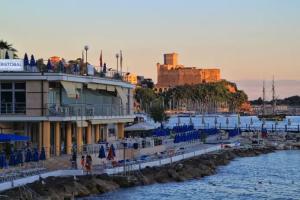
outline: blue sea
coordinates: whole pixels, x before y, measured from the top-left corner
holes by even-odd
[[[238,158],[232,161],[226,166],[219,167],[216,174],[197,180],[193,180],[177,183],[157,184],[146,186],[142,186],[126,189],[121,189],[115,192],[112,192],[97,196],[85,198],[83,199],[94,200],[168,200],[210,200],[208,199],[221,200],[227,199],[234,200],[258,200],[262,199],[279,200],[300,200],[300,150],[293,150],[291,151],[281,151],[256,157]]]

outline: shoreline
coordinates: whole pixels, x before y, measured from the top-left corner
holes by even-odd
[[[118,190],[120,188],[125,188],[159,183],[178,182],[182,182],[187,180],[196,179],[215,174],[218,167],[223,165],[227,165],[232,160],[238,157],[251,157],[274,152],[276,149],[272,147],[257,147],[259,148],[243,149],[227,149],[202,155],[170,164],[158,167],[148,167],[139,171],[130,172],[129,176],[116,175],[110,176],[105,174],[101,175],[90,175],[74,177],[50,177],[27,185],[19,188],[16,188],[2,192],[0,195],[9,196],[5,199],[72,199],[81,197],[85,197],[93,195],[97,195]]]

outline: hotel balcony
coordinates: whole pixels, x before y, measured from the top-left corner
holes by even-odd
[[[122,76],[112,71],[105,74],[105,77],[100,77],[100,74],[91,75],[81,75],[77,73],[41,72],[24,71],[20,72],[0,72],[0,90],[1,96],[0,107],[0,121],[16,120],[19,121],[45,120],[56,121],[80,120],[117,118],[124,119],[134,118],[133,111],[133,95],[132,91],[134,86],[127,82],[122,81]]]

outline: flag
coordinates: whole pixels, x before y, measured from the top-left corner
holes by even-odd
[[[103,64],[102,61],[103,63],[102,58],[102,51],[101,49],[100,60],[100,68],[102,69]]]
[[[84,63],[84,51],[82,51],[82,63]]]

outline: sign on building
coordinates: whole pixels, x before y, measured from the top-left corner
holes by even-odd
[[[24,64],[22,59],[0,59],[0,71],[24,71]]]
[[[87,74],[91,76],[93,76],[95,71],[94,70],[94,66],[88,64],[87,67]]]

